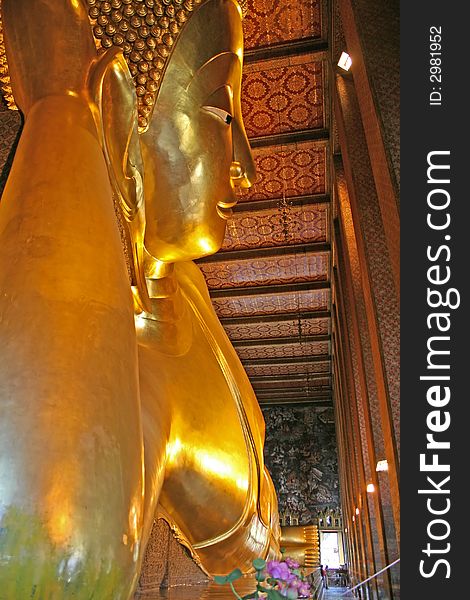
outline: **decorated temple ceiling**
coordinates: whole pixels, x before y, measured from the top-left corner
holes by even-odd
[[[329,253],[314,253],[301,252],[281,255],[225,261],[200,265],[210,289],[228,288],[236,286],[249,287],[260,285],[315,281],[326,281],[328,277]]]
[[[284,406],[301,403],[327,405],[332,403],[331,381],[330,254],[330,226],[331,222],[328,171],[330,157],[328,87],[325,4],[314,0],[247,0],[248,13],[244,21],[245,41],[245,62],[242,84],[242,111],[257,171],[257,180],[251,189],[241,191],[233,216],[229,221],[223,247],[216,255],[198,261],[210,290],[214,307],[247,371],[261,405]]]
[[[240,289],[240,296],[230,296],[213,298],[213,305],[220,319],[232,317],[257,317],[269,315],[278,315],[287,313],[297,316],[305,312],[318,311],[326,312],[329,308],[330,295],[328,290],[308,290],[294,291],[290,290],[269,294],[243,296]]]
[[[282,216],[279,210],[268,209],[256,210],[256,204],[253,210],[235,212],[233,217],[229,222],[222,250],[237,250],[255,248],[261,248],[286,245],[286,241],[290,244],[309,244],[328,241],[328,204],[319,204],[292,206],[290,210],[290,221],[287,239],[285,234]]]
[[[252,152],[257,172],[257,180],[250,189],[240,191],[239,197],[241,202],[252,200],[279,199],[284,196],[289,198],[309,195],[322,194],[326,193],[326,158],[327,146],[325,142],[307,141],[302,142],[253,148]]]
[[[321,128],[325,127],[324,94],[324,64],[313,53],[296,57],[279,58],[246,65],[242,83],[243,87],[242,108],[247,136],[256,137],[312,128]]]
[[[311,37],[316,38],[320,37],[322,33],[322,18],[321,3],[317,0],[299,0],[289,3],[284,0],[247,0],[248,12],[244,23],[245,49],[267,46]]]
[[[309,319],[301,318],[282,321],[276,321],[268,323],[253,322],[244,324],[225,324],[225,329],[232,341],[243,340],[253,340],[271,337],[279,339],[286,338],[287,340],[295,338],[299,336],[329,335],[329,319],[325,318],[313,318]]]

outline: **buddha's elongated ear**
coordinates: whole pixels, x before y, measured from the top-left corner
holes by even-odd
[[[97,61],[90,72],[89,87],[96,109],[95,118],[115,198],[123,219],[128,253],[132,259],[131,274],[134,297],[140,310],[150,310],[150,304],[144,271],[144,251],[145,213],[143,183],[143,166],[138,128],[137,100],[133,81],[122,53],[118,48],[103,54]]]

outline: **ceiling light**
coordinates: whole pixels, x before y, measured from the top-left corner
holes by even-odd
[[[346,71],[349,71],[350,67],[351,67],[352,61],[351,57],[346,52],[342,52],[342,53],[339,60],[337,64],[341,68]]]
[[[376,467],[376,471],[388,471],[388,462],[385,458],[385,460],[379,460],[377,463]]]
[[[369,483],[366,488],[366,489],[368,493],[372,493],[375,492],[375,487],[373,483]]]

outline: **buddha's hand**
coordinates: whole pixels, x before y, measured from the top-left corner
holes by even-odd
[[[65,94],[87,98],[87,82],[90,69],[96,59],[96,52],[91,28],[83,0],[3,0],[1,4],[4,38],[9,73],[15,101],[19,108],[26,114],[37,101],[46,96]]]

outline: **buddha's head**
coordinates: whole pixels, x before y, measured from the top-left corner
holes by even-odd
[[[255,171],[241,116],[240,95],[243,51],[242,10],[236,0],[123,0],[118,2],[120,14],[128,21],[128,30],[118,21],[113,27],[119,32],[112,37],[106,34],[112,21],[113,11],[103,16],[103,6],[113,8],[113,2],[101,3],[95,10],[93,0],[88,0],[90,16],[96,15],[94,32],[103,48],[109,47],[118,41],[124,51],[135,85],[138,103],[140,142],[142,153],[146,221],[145,248],[152,256],[164,262],[193,259],[216,252],[222,245],[227,220],[236,201],[235,190],[237,186],[250,187],[255,177]]]
[[[217,251],[222,244],[227,219],[235,202],[234,187],[251,185],[256,175],[241,116],[240,97],[243,45],[241,0],[50,0],[1,0],[0,5],[4,13],[10,52],[8,57],[13,77],[15,99],[7,92],[11,104],[16,99],[26,113],[37,100],[52,94],[96,101],[101,117],[99,129],[115,194],[128,224],[128,254],[135,256],[133,282],[145,287],[141,276],[143,244],[150,255],[166,263],[200,257]],[[0,38],[0,64],[3,81],[9,75]],[[90,25],[102,57],[98,60],[94,57]],[[64,37],[50,36],[50,30],[57,32],[57,22]],[[32,53],[29,48],[42,48],[42,54]],[[62,58],[67,47],[67,61]]]
[[[243,43],[240,8],[231,0],[209,0],[193,14],[177,42],[162,81],[148,128],[141,136],[142,155],[145,170],[146,226],[145,245],[151,254],[162,261],[170,261],[194,258],[216,252],[222,244],[226,222],[236,201],[234,187],[251,185],[255,175],[254,167],[242,120],[240,102]]]

